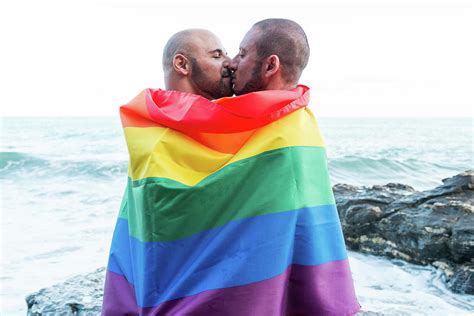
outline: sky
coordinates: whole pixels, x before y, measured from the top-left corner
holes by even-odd
[[[164,88],[161,58],[163,46],[172,34],[185,28],[203,28],[211,30],[220,37],[230,56],[235,56],[242,38],[254,23],[265,18],[280,17],[294,20],[302,26],[308,37],[311,50],[310,61],[299,82],[311,88],[311,108],[319,117],[405,117],[410,116],[473,117],[474,89],[474,8],[473,1],[385,1],[314,1],[292,2],[286,1],[188,2],[93,0],[73,1],[6,1],[0,3],[0,27],[2,47],[0,51],[0,116],[116,116],[120,105],[125,104],[145,88]]]

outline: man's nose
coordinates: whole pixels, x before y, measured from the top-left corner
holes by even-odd
[[[237,57],[236,55],[236,57],[230,60],[229,62],[229,66],[228,66],[232,71],[236,71],[237,69],[238,64]]]
[[[223,67],[228,68],[229,68],[230,62],[231,62],[231,58],[227,56],[225,56],[225,59],[223,63]]]

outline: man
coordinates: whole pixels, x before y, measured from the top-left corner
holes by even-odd
[[[257,23],[250,29],[241,42],[238,55],[233,59],[230,66],[233,71],[233,89],[236,95],[240,95],[251,92],[265,90],[289,90],[295,88],[304,69],[308,62],[310,50],[306,35],[301,27],[293,21],[284,19],[267,19]]]
[[[191,93],[202,96],[208,99],[217,99],[223,97],[232,95],[230,72],[228,68],[228,64],[230,60],[222,44],[216,35],[207,30],[199,29],[188,29],[174,34],[168,41],[164,49],[162,58],[166,90],[172,90]]]
[[[165,45],[162,60],[166,90],[171,93],[180,92],[184,98],[196,95],[210,100],[232,95],[231,80],[231,75],[228,65],[230,60],[225,49],[217,36],[208,30],[200,29],[187,29],[174,34]],[[135,289],[129,292],[123,289],[120,277],[124,275],[127,269],[126,265],[130,263],[130,250],[121,244],[123,236],[120,231],[121,218],[125,217],[133,204],[129,199],[134,195],[126,192],[123,199],[112,245],[104,291],[102,315],[119,315],[129,313],[144,313],[137,304]],[[121,116],[123,124],[126,128],[125,135],[129,137],[127,133],[135,127],[152,127],[157,126],[148,114],[143,93],[121,108]],[[139,152],[134,147],[130,152],[132,163]],[[133,280],[129,279],[126,284],[132,284]],[[113,260],[118,256],[120,260]]]
[[[289,273],[289,280],[286,311],[289,315],[348,315],[355,314],[360,308],[355,295],[344,242],[335,204],[333,199],[317,212],[311,214],[321,219],[309,219],[304,224],[312,227],[298,238],[308,238],[312,236],[324,240],[324,244],[314,241],[314,247],[308,247],[306,253],[300,252],[300,261],[304,263],[305,269],[293,267],[293,271]],[[239,53],[230,63],[230,67],[233,72],[233,89],[236,95],[242,95],[256,91],[269,90],[298,90],[298,82],[301,75],[308,62],[310,50],[306,35],[300,25],[293,21],[285,19],[267,19],[257,23],[249,30],[240,44]],[[315,186],[328,186],[329,182],[324,154],[319,161],[322,168],[319,174],[310,174]],[[306,124],[314,123],[314,134],[319,134],[316,123],[309,109],[302,109],[288,116],[294,116],[299,112],[307,111],[310,120]],[[323,225],[331,225],[330,229],[321,234]],[[322,255],[322,253],[339,252],[339,255],[331,256]],[[307,259],[313,255],[320,258],[315,260]],[[317,147],[324,149],[322,142]],[[313,158],[319,154],[315,150]],[[304,159],[298,162],[304,163]],[[302,137],[306,136],[301,132]]]

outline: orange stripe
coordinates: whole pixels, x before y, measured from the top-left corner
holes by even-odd
[[[142,91],[142,92],[127,104],[120,107],[121,120],[123,127],[149,127],[158,126],[160,127],[163,126],[153,121],[148,112],[146,105],[146,100],[145,98],[147,89]]]

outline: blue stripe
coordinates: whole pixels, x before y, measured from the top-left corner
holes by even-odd
[[[163,302],[177,298],[197,294],[206,290],[230,287],[261,281],[278,275],[285,271],[290,264],[318,265],[337,260],[347,259],[347,254],[339,219],[335,205],[326,205],[278,213],[264,215],[230,222],[224,226],[199,233],[180,240],[161,242],[142,242],[128,234],[128,220],[120,218],[115,229],[109,260],[108,270],[125,276],[127,280],[135,286],[138,304],[142,307],[155,306]]]

